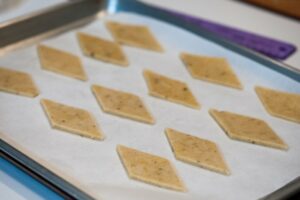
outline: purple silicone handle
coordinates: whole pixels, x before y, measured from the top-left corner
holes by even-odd
[[[277,60],[281,60],[285,59],[289,56],[296,51],[296,47],[294,45],[281,41],[276,40],[266,37],[251,33],[226,26],[215,23],[188,15],[173,11],[168,10],[163,8],[164,11],[182,18],[188,22],[194,24],[225,38],[231,41],[261,53],[267,56]]]

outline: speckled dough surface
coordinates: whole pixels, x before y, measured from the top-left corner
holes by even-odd
[[[258,144],[275,148],[284,149],[284,150],[289,149],[287,145],[271,128],[265,121],[251,117],[246,116],[233,113],[224,111],[218,111],[211,108],[210,113],[219,125],[223,128],[227,135],[233,139],[244,141],[251,143]]]
[[[81,80],[87,80],[87,77],[82,65],[80,58],[78,56],[50,47],[43,45],[39,45],[37,48],[39,54],[39,58],[41,63],[42,68],[56,73],[74,78]]]
[[[120,116],[147,123],[152,124],[156,121],[154,119],[142,101],[141,98],[133,94],[128,93],[112,89],[107,88],[97,85],[93,85],[92,90],[102,109],[106,112]]]
[[[144,70],[143,74],[147,84],[149,92],[150,95],[173,102],[185,105],[186,106],[198,109],[199,107],[200,109],[200,104],[199,104],[186,83],[167,77],[154,72],[149,70]]]
[[[155,51],[161,52],[164,50],[161,46],[150,31],[146,26],[128,24],[120,23],[112,21],[110,21],[106,23],[107,28],[109,29],[116,41],[120,42],[119,43],[138,47]]]
[[[227,86],[239,89],[242,89],[243,87],[238,78],[230,66],[228,62],[225,58],[214,57],[210,57],[197,55],[185,53],[181,53],[180,56],[182,60],[186,66],[191,75],[195,78]]]
[[[104,139],[104,136],[100,129],[97,125],[95,120],[91,114],[85,110],[69,106],[62,104],[46,99],[41,99],[41,103],[46,113],[50,123],[52,127],[58,129],[66,131],[94,139]]]
[[[166,134],[171,147],[174,154],[177,159],[197,166],[217,172],[227,175],[231,174],[230,172],[222,156],[222,155],[217,146],[214,142],[180,132],[173,129],[167,128],[165,131]]]
[[[30,75],[26,73],[18,71],[0,67],[0,91],[8,92],[11,93],[24,96],[33,97],[39,95],[39,91],[37,87],[33,81]]]
[[[300,123],[300,94],[289,93],[263,87],[257,86],[255,90],[258,96],[266,110],[272,115],[278,117],[288,120]]]
[[[83,33],[77,33],[77,37],[81,48],[84,54],[89,57],[94,58],[101,61],[119,65],[120,66],[126,66],[130,65],[122,49],[117,43],[97,37]]]
[[[143,152],[130,148],[118,144],[117,149],[118,153],[126,170],[129,177],[137,180],[152,184],[157,186],[171,189],[181,191],[186,191],[185,187],[183,183],[180,179],[170,161],[162,157]]]

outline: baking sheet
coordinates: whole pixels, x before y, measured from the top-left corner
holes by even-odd
[[[67,2],[67,0],[50,0],[52,1],[46,0],[1,0],[0,3],[0,23],[5,23],[7,22],[23,16],[27,14],[32,14],[33,12],[37,12],[50,7],[52,6],[59,5],[59,4]]]
[[[272,117],[264,109],[253,89],[256,84],[292,92],[300,93],[300,84],[270,69],[190,33],[167,24],[142,16],[124,13],[106,17],[78,30],[84,32],[100,36],[109,39],[113,39],[102,22],[109,19],[136,24],[144,24],[150,27],[152,31],[165,49],[165,53],[160,53],[124,46],[124,50],[130,62],[130,66],[125,68],[91,59],[83,56],[76,39],[75,32],[70,32],[42,43],[71,52],[81,57],[89,80],[84,82],[58,75],[41,69],[35,46],[19,50],[0,59],[0,66],[25,71],[32,75],[41,92],[39,96],[33,99],[0,92],[0,130],[2,138],[7,138],[13,143],[21,147],[36,158],[41,159],[44,165],[66,177],[70,177],[73,182],[77,182],[96,198],[109,199],[183,199],[257,199],[279,188],[293,179],[300,175],[300,145],[299,124]],[[173,163],[188,189],[187,194],[157,187],[129,179],[116,152],[116,144],[121,144],[167,158]],[[289,146],[289,151],[284,151],[236,141],[229,139],[221,129],[207,113],[210,108],[232,111],[263,119],[268,122],[271,126]],[[175,129],[216,142],[221,150],[232,173],[229,177],[177,161],[174,157],[164,133],[166,127]],[[41,98],[48,98],[69,105],[85,109],[89,111],[94,115],[106,136],[105,141],[96,141],[52,129],[39,103]],[[150,125],[122,118],[102,112],[90,89],[91,84],[97,84],[133,93],[141,96],[156,119],[156,125]],[[193,79],[179,59],[178,54],[183,51],[212,56],[226,57],[240,78],[245,90],[241,91]],[[203,107],[197,110],[148,96],[148,91],[142,75],[143,69],[149,69],[174,78],[187,82],[192,91]]]

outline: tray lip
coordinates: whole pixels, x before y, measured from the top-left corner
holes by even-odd
[[[53,170],[47,168],[42,165],[33,158],[25,154],[17,147],[3,138],[0,131],[0,151],[4,152],[11,157],[21,164],[26,163],[26,166],[34,173],[38,175],[44,179],[43,181],[47,181],[47,179],[50,184],[54,184],[70,195],[76,199],[95,199],[65,179],[56,174]],[[224,44],[216,43],[226,48],[226,45],[230,45],[235,48],[240,49],[248,53],[248,54],[279,66],[293,74],[297,77],[296,81],[300,82],[300,70],[293,67],[272,59],[268,57],[246,48],[242,46],[223,39],[218,36],[207,31],[203,31],[204,34],[210,34],[214,38],[205,38],[215,43],[214,39],[218,37],[218,41],[224,42]],[[265,200],[279,199],[286,198],[293,190],[291,191],[292,188],[299,190],[300,186],[300,178],[297,178],[286,185],[260,199]],[[103,2],[103,0],[70,0],[70,1],[44,9],[32,13],[28,15],[21,16],[18,20],[13,20],[5,25],[10,25],[17,22],[28,19],[37,17],[45,12],[50,11],[54,11],[65,6],[69,6],[75,3],[86,1]],[[128,10],[128,7],[109,10],[109,6],[102,7],[99,12],[103,11],[108,14],[111,14],[119,12],[132,12],[140,14],[144,14],[139,12],[134,12],[134,10]],[[112,2],[116,7],[122,1],[128,3],[136,3],[136,0],[106,0],[105,2],[109,4]],[[241,54],[246,57],[257,62],[257,60],[251,57]],[[265,66],[274,70],[276,70],[273,67]],[[194,33],[194,32],[185,27],[182,28],[186,29]],[[284,73],[279,71],[279,73],[288,76]],[[0,31],[3,26],[0,23]],[[230,49],[228,50],[236,52],[235,50]],[[139,4],[147,5],[143,3]],[[50,35],[46,37],[53,36]],[[35,42],[39,40],[34,40]]]
[[[48,7],[36,10],[33,11],[16,17],[11,19],[9,19],[0,23],[0,29],[14,24],[17,23],[24,21],[24,20],[39,16],[39,15],[49,11],[53,11],[57,9],[61,8],[70,4],[69,0],[66,1],[52,5]],[[82,1],[80,0],[72,0],[75,1]]]
[[[65,199],[73,199],[69,194],[65,192],[60,188],[58,186],[51,183],[46,179],[40,176],[35,172],[23,164],[19,161],[14,158],[6,152],[0,147],[0,157],[16,167],[23,172],[28,175],[32,178],[36,180],[41,184],[48,188],[55,193],[57,193],[59,196],[64,198]],[[0,142],[2,144],[5,142],[1,141]],[[4,146],[10,145],[7,143]]]
[[[93,19],[97,16],[104,12],[106,13],[106,4],[108,0],[68,0],[59,4],[55,5],[20,16],[6,22],[0,23],[0,37],[4,38],[4,40],[0,40],[0,56],[4,55],[9,52],[39,42],[43,39],[51,37],[67,31],[76,27],[84,24],[81,22],[87,21]],[[73,10],[77,10],[76,14],[71,15]],[[79,8],[81,12],[77,12]],[[50,21],[52,23],[46,23]]]
[[[15,143],[10,139],[0,132],[0,157],[1,153],[6,154],[5,159],[12,163],[16,162],[18,165],[18,167],[26,173],[31,172],[27,174],[33,174],[35,178],[39,181],[43,183],[44,181],[48,186],[48,184],[53,187],[59,188],[64,196],[67,196],[75,199],[79,199],[94,200],[95,198],[90,195],[96,196],[82,185],[78,182],[72,181],[74,183],[70,183],[71,177],[67,177],[64,173],[56,169],[52,166],[48,167],[45,167],[45,161],[37,156],[31,153],[31,155],[25,155],[30,153],[25,149],[19,145]]]

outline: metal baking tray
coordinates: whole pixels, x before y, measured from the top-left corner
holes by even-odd
[[[155,18],[159,20],[167,22],[180,27],[200,36],[201,37],[214,42],[232,51],[236,52],[297,81],[300,82],[300,71],[297,69],[274,60],[221,38],[199,27],[189,23],[182,18],[157,7],[152,6],[133,0],[74,0],[51,8],[33,13],[2,24],[0,26],[0,54],[3,55],[16,49],[25,47],[47,38],[55,36],[72,29],[89,23],[96,19],[104,16],[122,11],[136,13]],[[12,146],[0,138],[0,145],[1,155],[17,165],[47,185],[54,190],[62,194],[65,198],[86,199],[92,199],[94,198],[67,181],[61,178],[32,159],[18,149]],[[300,191],[300,178],[297,178],[285,186],[267,196],[261,198],[263,199],[284,199]]]

